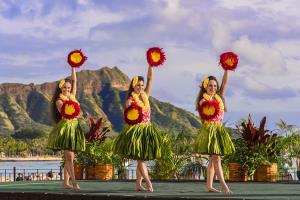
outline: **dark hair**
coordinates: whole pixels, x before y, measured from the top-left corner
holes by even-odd
[[[61,119],[61,115],[57,108],[56,103],[56,102],[58,99],[61,92],[61,88],[59,88],[59,82],[58,82],[56,87],[55,90],[54,94],[51,101],[51,110],[52,118],[55,123],[58,123]],[[65,82],[69,82],[72,86],[72,80],[69,79],[65,79],[64,78]]]
[[[128,100],[131,95],[131,94],[134,90],[133,85],[133,79],[132,79],[129,87],[126,100]],[[138,76],[138,81],[143,81],[144,83],[144,77],[140,76]]]
[[[208,91],[203,87],[203,80],[201,83],[201,86],[196,100],[195,105],[196,110],[198,110],[198,105],[201,99],[203,99],[203,94]],[[219,96],[220,94],[220,87],[218,82],[216,78],[217,77],[212,76],[208,76],[209,81],[212,80],[216,81],[217,85],[217,90],[216,92]],[[221,96],[222,99],[224,104],[224,110],[226,111],[225,101],[224,97]]]

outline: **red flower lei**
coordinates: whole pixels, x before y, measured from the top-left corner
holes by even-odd
[[[217,100],[213,99],[209,100],[207,100],[202,103],[202,104],[198,106],[198,111],[201,118],[205,121],[209,121],[213,119],[219,114],[220,110],[220,106]]]
[[[142,122],[142,108],[139,106],[135,104],[133,104],[131,105],[125,109],[124,113],[124,117],[125,121],[128,125],[134,125]]]
[[[61,114],[63,118],[68,119],[73,119],[79,116],[80,112],[80,107],[79,103],[76,102],[71,100],[66,100],[68,101],[64,101],[61,109]]]

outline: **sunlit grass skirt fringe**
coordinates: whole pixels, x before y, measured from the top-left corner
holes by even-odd
[[[211,155],[215,154],[223,156],[232,154],[235,150],[234,144],[232,142],[228,132],[222,124],[210,123],[203,123],[202,127],[201,128],[198,133],[197,137],[194,144],[194,152],[206,155]]]
[[[131,126],[126,126],[119,135],[116,139],[113,148],[114,152],[126,158],[137,160],[152,160],[158,158],[160,158],[162,153],[163,139],[161,131],[156,127],[150,123],[141,123],[143,124],[138,124]]]
[[[78,151],[84,151],[85,149],[85,137],[81,127],[77,119],[70,120],[66,119],[61,119],[55,126],[51,132],[49,136],[48,143],[47,147],[53,150],[68,150],[77,152]]]

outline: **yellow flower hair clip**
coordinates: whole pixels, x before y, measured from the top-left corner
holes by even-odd
[[[137,85],[138,81],[138,76],[134,76],[132,82],[132,86],[135,87]]]
[[[61,89],[65,83],[65,80],[63,78],[59,83],[59,88]]]
[[[208,85],[209,81],[209,78],[207,77],[205,78],[204,79],[202,85],[204,89],[206,89]]]

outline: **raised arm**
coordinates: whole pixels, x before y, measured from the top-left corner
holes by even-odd
[[[149,98],[151,88],[152,86],[153,72],[153,68],[150,64],[148,67],[147,78],[147,83],[145,88],[145,92]]]
[[[224,70],[224,74],[222,80],[221,86],[220,89],[220,94],[223,98],[224,97],[226,88],[227,88],[228,80],[228,70]]]
[[[71,94],[75,96],[76,96],[77,88],[77,82],[76,71],[74,67],[72,67],[71,77],[72,81],[72,89]]]

